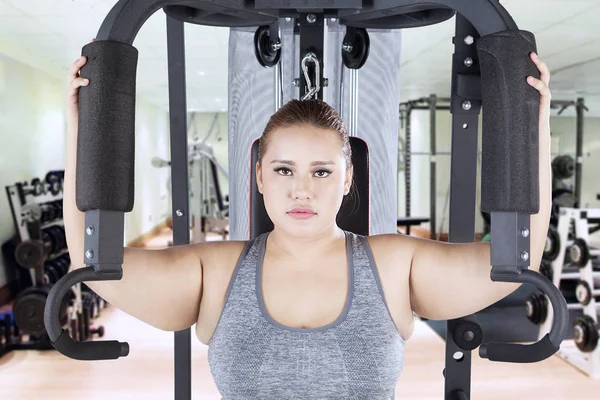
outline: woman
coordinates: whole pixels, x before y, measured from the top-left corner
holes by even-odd
[[[353,172],[347,130],[339,115],[323,101],[291,101],[272,116],[260,140],[259,160],[256,165],[256,181],[275,229],[250,241],[209,242],[158,250],[125,248],[122,281],[88,282],[89,286],[107,301],[132,316],[162,330],[177,331],[196,325],[197,338],[209,346],[209,364],[218,389],[225,399],[390,399],[403,366],[403,346],[414,330],[414,313],[429,319],[446,320],[472,314],[500,300],[518,288],[518,284],[492,282],[490,278],[490,248],[488,243],[449,244],[395,234],[384,234],[365,237],[341,230],[335,220],[343,198],[351,192]],[[528,83],[540,92],[539,134],[540,148],[540,212],[531,217],[531,269],[539,269],[549,221],[551,199],[550,186],[549,72],[544,62],[532,53],[531,58],[541,73],[541,79],[528,78]],[[83,58],[75,62],[69,72],[68,145],[64,192],[64,218],[69,249],[73,260],[83,260],[84,238],[84,215],[75,205],[75,174],[79,87],[91,84],[77,73],[87,60]]]

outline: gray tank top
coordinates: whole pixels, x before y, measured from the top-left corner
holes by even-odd
[[[349,284],[347,300],[343,311],[337,320],[326,326],[302,329],[285,326],[272,319],[265,309],[260,283],[268,231],[248,242],[237,263],[226,294],[225,303],[216,330],[209,342],[208,361],[216,386],[225,400],[386,400],[393,399],[394,389],[403,368],[404,342],[389,312],[370,247],[365,237],[345,231],[349,273]]]

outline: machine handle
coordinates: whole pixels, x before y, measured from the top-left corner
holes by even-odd
[[[126,357],[129,353],[129,346],[128,342],[108,341],[82,342],[73,340],[69,335],[62,327],[59,316],[61,304],[65,296],[72,287],[78,283],[88,281],[118,280],[122,278],[122,269],[120,272],[102,273],[97,273],[93,267],[86,267],[70,272],[54,284],[50,292],[45,306],[44,319],[45,326],[52,345],[58,351],[68,357],[80,360],[103,360],[116,359],[120,357]]]
[[[498,343],[493,342],[488,344],[481,344],[479,351],[480,357],[495,361],[524,363],[539,362],[551,356],[559,350],[562,340],[566,337],[568,330],[569,315],[566,300],[557,287],[549,280],[544,276],[537,272],[526,269],[521,271],[518,275],[512,274],[504,274],[492,272],[492,280],[502,282],[509,282],[528,283],[532,284],[544,292],[547,296],[553,309],[554,316],[551,331],[536,343],[525,345],[518,344]]]

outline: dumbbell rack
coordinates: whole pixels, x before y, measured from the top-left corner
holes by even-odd
[[[594,272],[593,260],[598,256],[600,252],[588,249],[590,225],[600,223],[600,209],[579,209],[566,207],[559,210],[558,223],[552,239],[548,239],[546,250],[555,245],[558,250],[553,252],[551,267],[552,280],[555,286],[561,287],[561,281],[568,279],[579,279],[576,294],[578,303],[567,304],[570,310],[583,310],[583,315],[577,318],[572,328],[573,340],[564,341],[557,355],[595,380],[600,380],[600,346],[598,342],[599,326],[598,314],[600,310],[600,288],[594,286],[594,277],[600,278],[600,272]],[[540,325],[539,339],[549,333],[552,323],[552,308],[546,300],[547,317]],[[577,265],[578,272],[563,272],[568,265]],[[589,289],[591,296],[584,296],[585,291],[580,290],[586,285]],[[584,243],[584,248],[579,247]],[[583,254],[582,250],[588,254]]]
[[[8,312],[3,313],[0,323],[0,357],[11,350],[46,350],[53,349],[43,326],[43,308],[49,288],[70,270],[70,259],[65,237],[62,216],[62,171],[50,171],[44,180],[33,179],[30,184],[26,182],[18,182],[5,188],[11,208],[16,235],[2,246],[6,270],[13,300]],[[70,335],[80,341],[88,340],[93,333],[103,337],[104,327],[90,328],[90,322],[97,317],[106,303],[88,288],[77,285],[65,300],[65,324],[69,324]],[[28,297],[26,303],[20,300],[26,293]],[[27,314],[36,316],[31,319],[23,319]]]

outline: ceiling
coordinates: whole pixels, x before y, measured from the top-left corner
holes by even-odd
[[[600,116],[600,33],[596,24],[600,19],[600,0],[501,0],[503,4],[521,28],[536,34],[538,53],[549,66],[552,74],[551,87],[554,99],[572,100],[578,97],[585,97],[591,114]],[[93,38],[116,0],[0,0],[0,52],[44,70],[66,80],[66,70],[80,55],[82,47]],[[445,97],[449,95],[454,19],[442,23],[422,28],[408,29],[403,32],[400,82],[402,100],[418,98],[434,93]],[[190,110],[211,112],[227,110],[227,79],[228,29],[186,24],[186,57],[188,93],[188,105]],[[165,13],[157,12],[143,25],[134,43],[139,52],[137,87],[139,96],[167,110],[168,105]],[[564,115],[574,115],[573,109]]]

